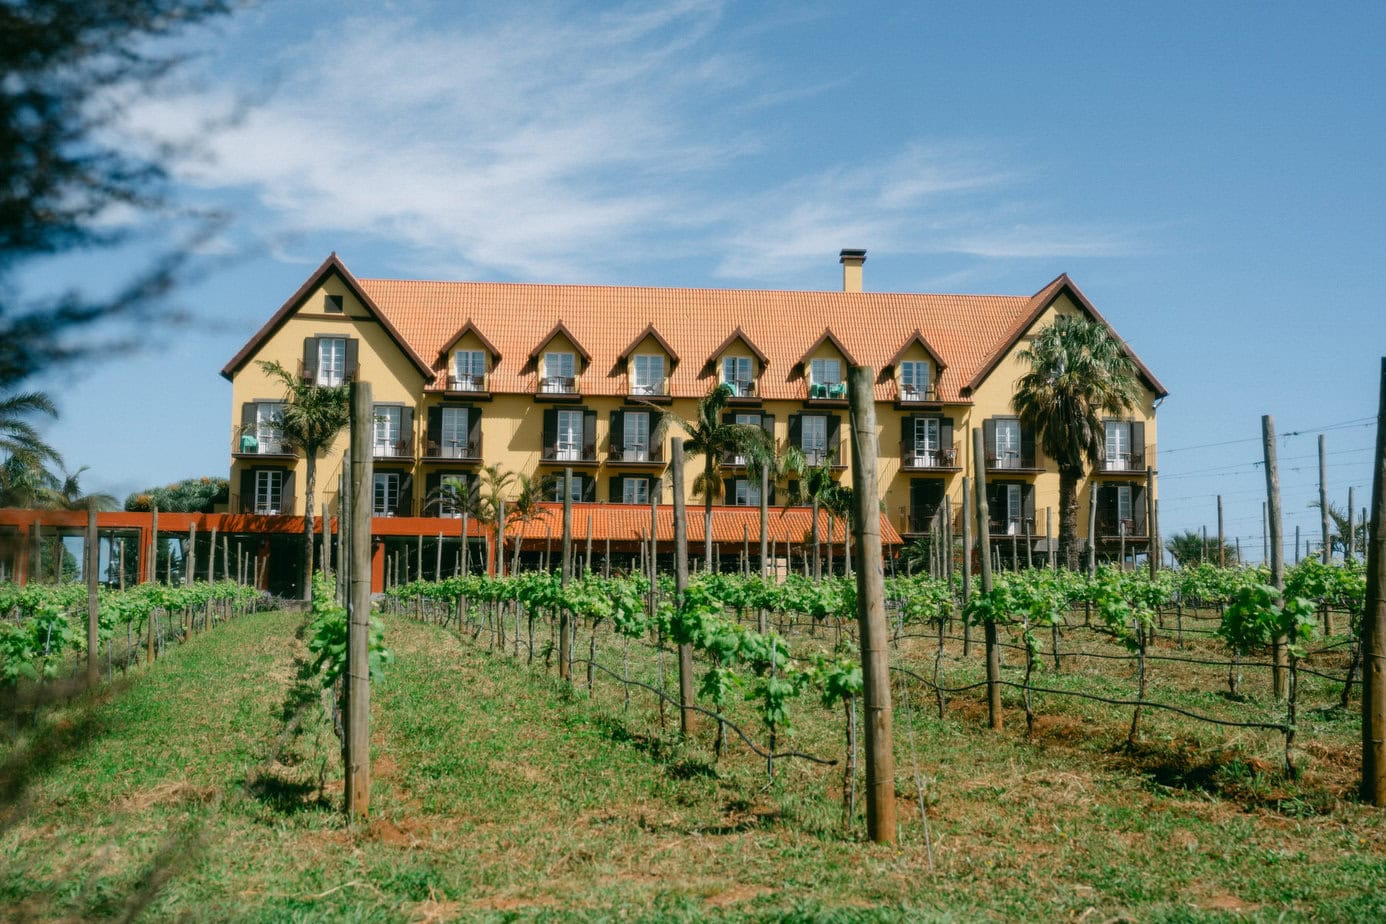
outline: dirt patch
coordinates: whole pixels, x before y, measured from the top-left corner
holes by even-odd
[[[722,908],[740,904],[764,895],[771,894],[772,890],[759,886],[736,885],[705,899],[704,904],[709,907]]]
[[[184,782],[165,782],[147,790],[128,794],[121,802],[121,807],[128,811],[142,812],[156,805],[162,805],[211,802],[220,791],[214,786],[197,786]]]

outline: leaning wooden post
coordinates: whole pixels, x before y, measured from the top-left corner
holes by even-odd
[[[348,651],[345,693],[346,747],[345,811],[349,819],[365,819],[369,814],[371,789],[369,708],[370,704],[369,668],[369,645],[371,594],[371,522],[373,475],[372,447],[374,415],[370,382],[352,382],[351,388],[351,417],[350,421],[351,465],[350,593],[348,607]]]
[[[1319,500],[1321,515],[1321,524],[1323,548],[1322,553],[1322,564],[1328,564],[1331,558],[1330,519],[1326,477],[1327,462],[1326,437],[1321,433],[1318,438],[1319,462]]]
[[[185,557],[184,580],[185,587],[194,584],[196,560],[195,550],[196,534],[196,525],[194,521],[189,526],[187,553]]]
[[[676,438],[671,441],[671,474],[673,482],[674,507],[675,579],[675,607],[681,607],[688,582],[688,560],[687,515],[684,497],[684,440]],[[692,646],[690,642],[683,642],[678,645],[679,666],[680,732],[685,739],[691,739],[695,729]]]
[[[153,583],[157,581],[158,522],[158,505],[152,505],[151,526],[150,554],[148,566],[148,582]]]
[[[1368,531],[1365,609],[1362,624],[1363,691],[1362,696],[1363,719],[1362,724],[1363,744],[1361,797],[1375,806],[1386,806],[1386,358],[1382,358],[1381,377],[1375,460],[1373,471],[1370,525]]]
[[[1096,533],[1098,492],[1097,485],[1089,479],[1089,498],[1090,496],[1088,523],[1088,575],[1090,579],[1096,576]]]
[[[1154,472],[1152,468],[1146,467],[1146,534],[1148,553],[1148,561],[1149,573],[1152,580],[1156,577],[1159,566],[1156,523],[1157,518],[1155,505],[1154,486]]]
[[[1262,419],[1271,569],[1270,578],[1279,595],[1284,592],[1284,572],[1281,509],[1274,422],[1272,415],[1264,415]],[[1282,636],[1276,636],[1273,647],[1273,691],[1276,699],[1285,699],[1288,689],[1286,639]]]
[[[561,536],[561,586],[567,587],[572,578],[572,510],[571,505],[572,467],[566,467],[563,474]],[[570,680],[569,660],[571,655],[570,649],[571,617],[567,607],[560,607],[558,665],[559,676],[561,680]]]
[[[90,686],[99,682],[100,669],[97,657],[99,645],[99,616],[98,593],[99,543],[97,524],[97,505],[95,499],[88,499],[87,512],[84,571],[87,588],[87,681]]]
[[[866,366],[854,366],[849,373],[850,427],[853,467],[854,505],[853,530],[856,535],[857,610],[863,669],[863,695],[866,731],[866,799],[868,835],[875,843],[894,844],[897,835],[891,694],[888,653],[889,638],[884,606],[884,581],[877,470],[877,431],[874,401],[874,371]]]
[[[1345,555],[1348,560],[1355,558],[1356,552],[1355,531],[1356,527],[1354,505],[1355,501],[1353,485],[1348,487],[1347,531],[1348,535],[1345,539]]]
[[[964,606],[972,594],[972,571],[973,549],[972,533],[973,523],[971,485],[971,478],[964,474],[962,481],[962,598]],[[971,648],[971,627],[964,619],[963,624],[963,657],[969,656]]]
[[[988,595],[993,589],[991,563],[989,506],[986,495],[985,439],[983,430],[973,430],[974,450],[975,503],[979,541],[981,548],[981,591]],[[986,653],[986,672],[988,688],[988,705],[990,724],[993,729],[1000,730],[1003,726],[1003,717],[1000,684],[1000,665],[996,623],[992,618],[984,622]]]

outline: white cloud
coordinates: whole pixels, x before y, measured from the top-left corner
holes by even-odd
[[[809,92],[766,78],[768,68],[724,29],[721,3],[687,0],[592,14],[582,7],[544,8],[442,23],[395,11],[336,20],[256,63],[284,75],[273,94],[203,141],[208,156],[181,164],[179,180],[205,189],[254,197],[257,214],[269,213],[267,235],[326,234],[377,236],[405,249],[437,275],[502,274],[524,279],[586,280],[608,253],[680,252],[713,257],[720,276],[764,280],[831,257],[841,245],[910,253],[954,251],[982,257],[1111,253],[1114,239],[1076,226],[1066,230],[1021,224],[998,201],[1019,195],[1025,176],[1006,164],[1006,154],[980,146],[902,144],[871,163],[827,167],[748,192],[747,169],[795,169],[793,125],[770,121],[775,107]],[[229,66],[224,90],[145,102],[136,112],[134,131],[159,138],[205,121],[207,112],[233,111],[253,85],[237,83]]]

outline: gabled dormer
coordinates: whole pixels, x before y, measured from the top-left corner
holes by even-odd
[[[560,319],[529,355],[529,366],[538,373],[537,397],[542,399],[565,400],[578,398],[581,394],[581,377],[591,362],[591,356]]]
[[[444,370],[444,390],[450,394],[484,397],[490,395],[490,373],[502,358],[499,351],[469,319],[452,339],[440,350],[438,359]]]
[[[731,390],[730,402],[758,403],[760,393],[759,384],[762,374],[769,364],[769,359],[738,325],[713,352],[704,371],[704,376],[714,374],[718,384],[727,385]]]
[[[795,367],[803,377],[805,400],[811,402],[830,402],[846,404],[847,398],[846,376],[848,367],[860,364],[830,329],[825,329],[824,333],[803,353]]]
[[[680,359],[671,346],[651,323],[635,338],[617,358],[618,372],[626,377],[626,393],[632,397],[659,402],[670,400],[670,375]]]
[[[896,402],[898,406],[911,407],[938,403],[940,399],[938,383],[946,365],[917,328],[914,333],[891,358],[882,370],[881,380],[894,382],[896,389]]]

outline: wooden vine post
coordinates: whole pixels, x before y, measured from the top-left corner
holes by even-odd
[[[371,521],[373,478],[372,445],[374,416],[371,384],[354,381],[351,385],[350,450],[351,456],[350,591],[348,605],[348,629],[345,718],[346,722],[345,810],[349,820],[368,818],[371,788],[369,744],[370,730],[369,643],[371,596]]]
[[[561,551],[562,555],[561,572],[561,586],[566,588],[572,578],[572,510],[571,505],[572,467],[565,467],[563,475],[562,490]],[[558,666],[560,680],[570,681],[570,653],[571,617],[566,607],[560,607]]]
[[[1362,799],[1376,806],[1386,806],[1386,358],[1382,359],[1376,447],[1372,483],[1371,516],[1368,529],[1367,558],[1367,580],[1364,617],[1362,623],[1363,692],[1362,699],[1363,716]]]
[[[1270,552],[1270,581],[1280,595],[1284,593],[1284,569],[1280,494],[1274,423],[1272,415],[1264,415],[1262,419]],[[1282,636],[1276,636],[1273,645],[1273,692],[1277,700],[1285,699],[1288,692],[1287,640]]]
[[[1326,478],[1327,462],[1326,437],[1321,433],[1318,437],[1319,471],[1319,502],[1321,518],[1322,550],[1322,563],[1326,565],[1330,563],[1331,557],[1331,549],[1330,518]]]
[[[687,515],[684,493],[684,441],[678,437],[671,441],[671,475],[673,480],[675,564],[675,606],[682,606],[688,582],[688,560]],[[678,645],[679,674],[680,729],[683,737],[688,740],[693,736],[695,725],[692,650],[692,644],[684,642]],[[710,525],[705,522],[704,530]]]
[[[95,498],[89,498],[87,505],[87,523],[86,527],[84,572],[87,586],[87,653],[86,676],[88,684],[93,685],[98,684],[100,677],[100,669],[97,657],[99,642],[98,572],[99,566],[99,539],[97,525],[97,504]]]
[[[981,592],[988,595],[993,589],[991,561],[989,507],[986,495],[985,437],[983,430],[973,429],[973,453],[975,488],[976,495],[975,502],[979,543],[981,548]],[[995,619],[989,619],[984,622],[989,721],[992,729],[1001,730],[1003,726],[1000,680],[1000,656]]]
[[[855,514],[852,525],[855,534],[857,605],[863,669],[863,696],[866,733],[866,800],[868,837],[875,843],[894,844],[897,836],[891,692],[888,655],[889,640],[884,608],[884,580],[877,475],[877,431],[873,388],[874,372],[870,367],[856,366],[849,371],[850,422]]]

